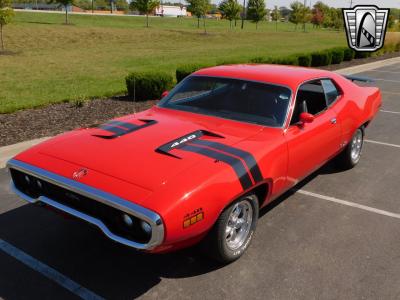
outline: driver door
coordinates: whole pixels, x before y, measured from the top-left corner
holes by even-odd
[[[340,126],[337,122],[335,110],[328,108],[327,97],[323,87],[323,81],[319,80],[315,80],[304,84],[300,87],[297,96],[295,106],[290,125],[286,133],[286,138],[288,146],[288,184],[292,185],[296,184],[302,179],[320,167],[340,151],[341,147],[341,130]],[[307,112],[311,114],[315,117],[313,122],[302,124],[299,118],[301,112]]]

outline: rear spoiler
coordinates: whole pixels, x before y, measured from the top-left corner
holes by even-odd
[[[350,75],[345,75],[344,77],[349,80],[354,81],[352,82],[356,81],[368,83],[371,83],[375,82],[374,79],[367,77],[354,76]]]

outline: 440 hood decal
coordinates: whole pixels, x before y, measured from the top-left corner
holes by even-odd
[[[198,130],[163,145],[156,149],[156,152],[180,159],[182,158],[170,152],[176,149],[191,152],[211,158],[225,163],[232,167],[236,174],[244,190],[248,189],[264,179],[260,169],[253,155],[248,152],[219,142],[199,139],[204,136],[208,136],[217,137],[223,139],[223,137],[217,134],[203,130]]]

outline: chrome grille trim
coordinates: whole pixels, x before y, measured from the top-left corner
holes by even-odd
[[[152,228],[152,237],[148,243],[141,243],[130,240],[112,233],[106,225],[100,220],[58,202],[56,200],[41,196],[35,199],[30,197],[17,189],[11,180],[11,189],[20,197],[24,200],[30,203],[43,203],[65,212],[96,226],[110,239],[127,246],[141,250],[149,250],[161,244],[164,238],[164,226],[161,217],[155,212],[124,199],[114,195],[89,186],[73,180],[31,165],[15,159],[10,159],[7,164],[8,168],[20,171],[81,195],[132,215],[149,223]]]

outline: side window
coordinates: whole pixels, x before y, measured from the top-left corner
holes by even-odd
[[[323,80],[322,79],[322,83],[328,105],[329,106],[336,101],[340,94],[335,85],[331,80],[327,79]]]
[[[299,117],[302,112],[307,112],[311,114],[316,115],[322,112],[327,109],[327,104],[324,90],[322,85],[321,80],[315,80],[317,81],[308,82],[300,86],[297,96],[294,110],[291,122],[291,124],[295,124],[299,122]]]

